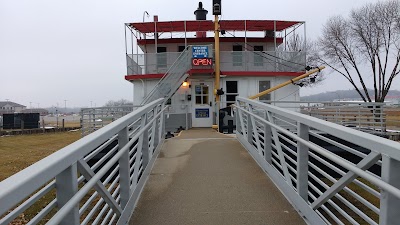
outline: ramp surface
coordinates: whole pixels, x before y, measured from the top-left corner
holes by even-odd
[[[303,220],[247,152],[235,138],[224,135],[210,129],[195,129],[183,132],[179,136],[166,141],[157,160],[130,222],[130,224],[245,224],[306,224]]]

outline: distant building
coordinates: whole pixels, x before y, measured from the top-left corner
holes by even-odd
[[[41,116],[45,116],[49,114],[49,111],[45,109],[41,108],[35,108],[31,109],[26,109],[22,110],[22,113],[39,113],[40,115]]]
[[[0,115],[2,115],[6,113],[19,113],[26,109],[26,106],[13,102],[9,101],[0,101]]]

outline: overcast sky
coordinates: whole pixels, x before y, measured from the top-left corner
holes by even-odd
[[[143,12],[148,11],[151,16],[159,14],[159,20],[190,20],[194,19],[193,11],[197,8],[198,0],[128,0],[116,0],[112,1],[96,0],[0,0],[0,101],[9,100],[23,104],[29,107],[32,101],[32,107],[46,107],[59,105],[64,107],[64,100],[67,100],[67,107],[80,106],[102,106],[107,100],[132,99],[132,85],[123,79],[126,72],[124,33],[124,22],[142,22]],[[277,1],[257,0],[235,1],[222,0],[223,19],[266,19],[306,21],[307,35],[310,38],[318,36],[324,24],[329,17],[340,14],[347,16],[351,9],[378,0],[283,0]],[[328,91],[352,88],[339,75],[329,74],[328,79],[318,86],[313,88],[302,89],[301,94],[306,95]],[[203,0],[204,7],[210,11],[212,0]],[[399,77],[393,87],[400,87]],[[151,21],[152,17],[145,20]],[[212,17],[210,12],[208,19]]]

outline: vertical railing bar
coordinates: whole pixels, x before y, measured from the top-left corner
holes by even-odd
[[[250,118],[252,126],[254,133],[257,149],[258,154],[261,154],[261,147],[259,137],[259,135],[255,121],[256,119],[253,117]],[[251,105],[249,104],[247,104],[247,105],[249,109],[249,111],[253,113],[253,109]]]
[[[400,215],[399,211],[400,205],[400,199],[388,192],[382,189],[381,191],[380,206],[380,211],[379,224],[391,225],[398,224],[400,220]],[[397,188],[400,188],[400,162],[394,159],[393,159],[386,155],[382,155],[382,169],[381,180]]]
[[[121,208],[124,209],[129,200],[130,196],[130,175],[129,152],[129,148],[128,148],[119,159],[120,184],[121,188]],[[118,134],[118,151],[122,151],[123,147],[127,145],[129,141],[128,127],[124,127]]]
[[[289,175],[289,171],[288,171],[285,158],[283,154],[283,153],[277,130],[273,127],[271,127],[272,133],[277,150],[279,155],[280,163],[281,163],[283,172],[287,182],[290,187],[293,187],[292,182]],[[272,116],[270,112],[267,112],[268,121],[271,123],[274,123]]]
[[[77,163],[75,163],[69,167],[58,175],[56,177],[56,192],[57,204],[59,208],[63,207],[78,191],[78,184],[77,179],[78,181],[77,173],[78,175]],[[60,224],[63,225],[79,224],[79,206],[75,205],[71,211],[61,220]]]
[[[133,190],[136,188],[138,180],[140,164],[140,159],[143,152],[142,153],[144,142],[144,133],[146,132],[142,132],[138,139],[138,144],[136,156],[134,173],[133,174],[133,180],[131,188]],[[146,113],[141,116],[140,128],[143,129],[146,124]]]

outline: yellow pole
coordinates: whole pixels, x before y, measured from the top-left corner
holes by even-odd
[[[294,78],[288,81],[273,87],[257,94],[249,97],[249,99],[255,99],[261,96],[265,95],[269,93],[285,86],[291,84],[296,81],[300,80],[324,69],[325,67],[326,66],[322,66],[318,68],[310,71],[304,74]]]
[[[215,15],[214,26],[215,26],[214,30],[215,36],[215,56],[214,54],[215,60],[215,79],[214,90],[216,109],[216,125],[211,126],[215,129],[218,129],[219,119],[220,100],[220,96],[218,94],[217,96],[217,91],[220,87],[220,51],[219,32],[219,26],[218,15]]]
[[[218,15],[215,15],[215,19],[214,23],[215,27],[215,89],[214,91],[217,104],[220,100],[220,96],[216,94],[216,90],[220,88],[220,51],[219,32],[219,28]]]

